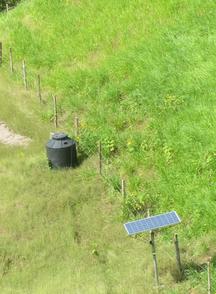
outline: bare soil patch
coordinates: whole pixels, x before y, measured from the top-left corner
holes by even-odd
[[[0,122],[0,143],[7,144],[7,145],[20,146],[27,146],[31,141],[31,139],[29,138],[15,133],[7,127],[7,126],[4,122]]]

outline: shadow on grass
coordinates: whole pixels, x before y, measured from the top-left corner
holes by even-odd
[[[192,275],[204,272],[207,270],[207,263],[201,263],[201,264],[193,262],[191,262],[183,264],[182,268],[182,272],[181,272],[175,267],[174,266],[171,270],[171,273],[176,283],[182,282],[191,278]]]
[[[89,157],[84,151],[80,150],[79,151],[79,152],[77,156],[77,163],[75,167],[77,168],[78,167],[86,160],[87,160],[88,156]]]

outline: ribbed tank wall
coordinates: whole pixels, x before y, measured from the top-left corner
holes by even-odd
[[[49,163],[50,168],[62,168],[75,167],[77,164],[76,142],[68,137],[66,134],[62,133],[55,133],[52,137],[52,139],[48,141],[47,146],[46,144],[47,155]]]

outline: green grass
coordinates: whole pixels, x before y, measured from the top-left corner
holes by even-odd
[[[4,45],[4,68],[8,66],[8,48],[13,47],[15,61],[16,77],[20,76],[21,60],[25,58],[31,90],[26,93],[5,73],[1,74],[0,95],[1,110],[0,119],[5,121],[16,131],[33,138],[33,143],[26,149],[1,146],[1,181],[3,204],[1,217],[6,237],[2,233],[2,255],[13,259],[12,265],[1,281],[3,292],[8,293],[53,293],[142,293],[145,286],[146,293],[151,291],[153,281],[151,257],[146,235],[141,241],[127,238],[122,228],[122,221],[142,216],[149,207],[153,214],[174,209],[180,214],[184,223],[177,228],[166,230],[158,236],[159,241],[161,278],[165,286],[164,293],[189,293],[191,288],[200,293],[206,292],[206,270],[199,272],[189,265],[192,261],[200,266],[209,255],[215,257],[215,184],[216,174],[215,131],[216,122],[215,117],[215,15],[216,4],[212,1],[140,1],[50,1],[35,0],[22,2],[14,11],[0,17],[0,37]],[[44,151],[44,145],[52,128],[51,124],[52,114],[51,93],[57,93],[60,112],[60,127],[73,135],[72,122],[77,114],[81,120],[80,147],[90,156],[77,170],[52,173],[47,169]],[[183,260],[187,267],[187,278],[184,282],[176,284],[173,277],[174,253],[166,254],[172,247],[170,239],[174,230],[178,230],[183,250]],[[108,164],[105,180],[100,179],[96,172],[96,144],[97,140],[102,140],[104,156]],[[42,74],[43,97],[46,103],[39,107],[35,93],[35,77],[38,72]],[[118,189],[122,176],[127,180],[127,202],[122,205]],[[81,232],[81,243],[77,245],[77,231]],[[91,253],[99,249],[99,257]],[[86,230],[91,219],[94,225]]]

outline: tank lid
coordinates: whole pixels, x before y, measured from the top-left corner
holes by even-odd
[[[68,138],[67,134],[66,134],[62,132],[58,132],[60,133],[55,133],[52,135],[52,139],[55,140],[63,140]]]

